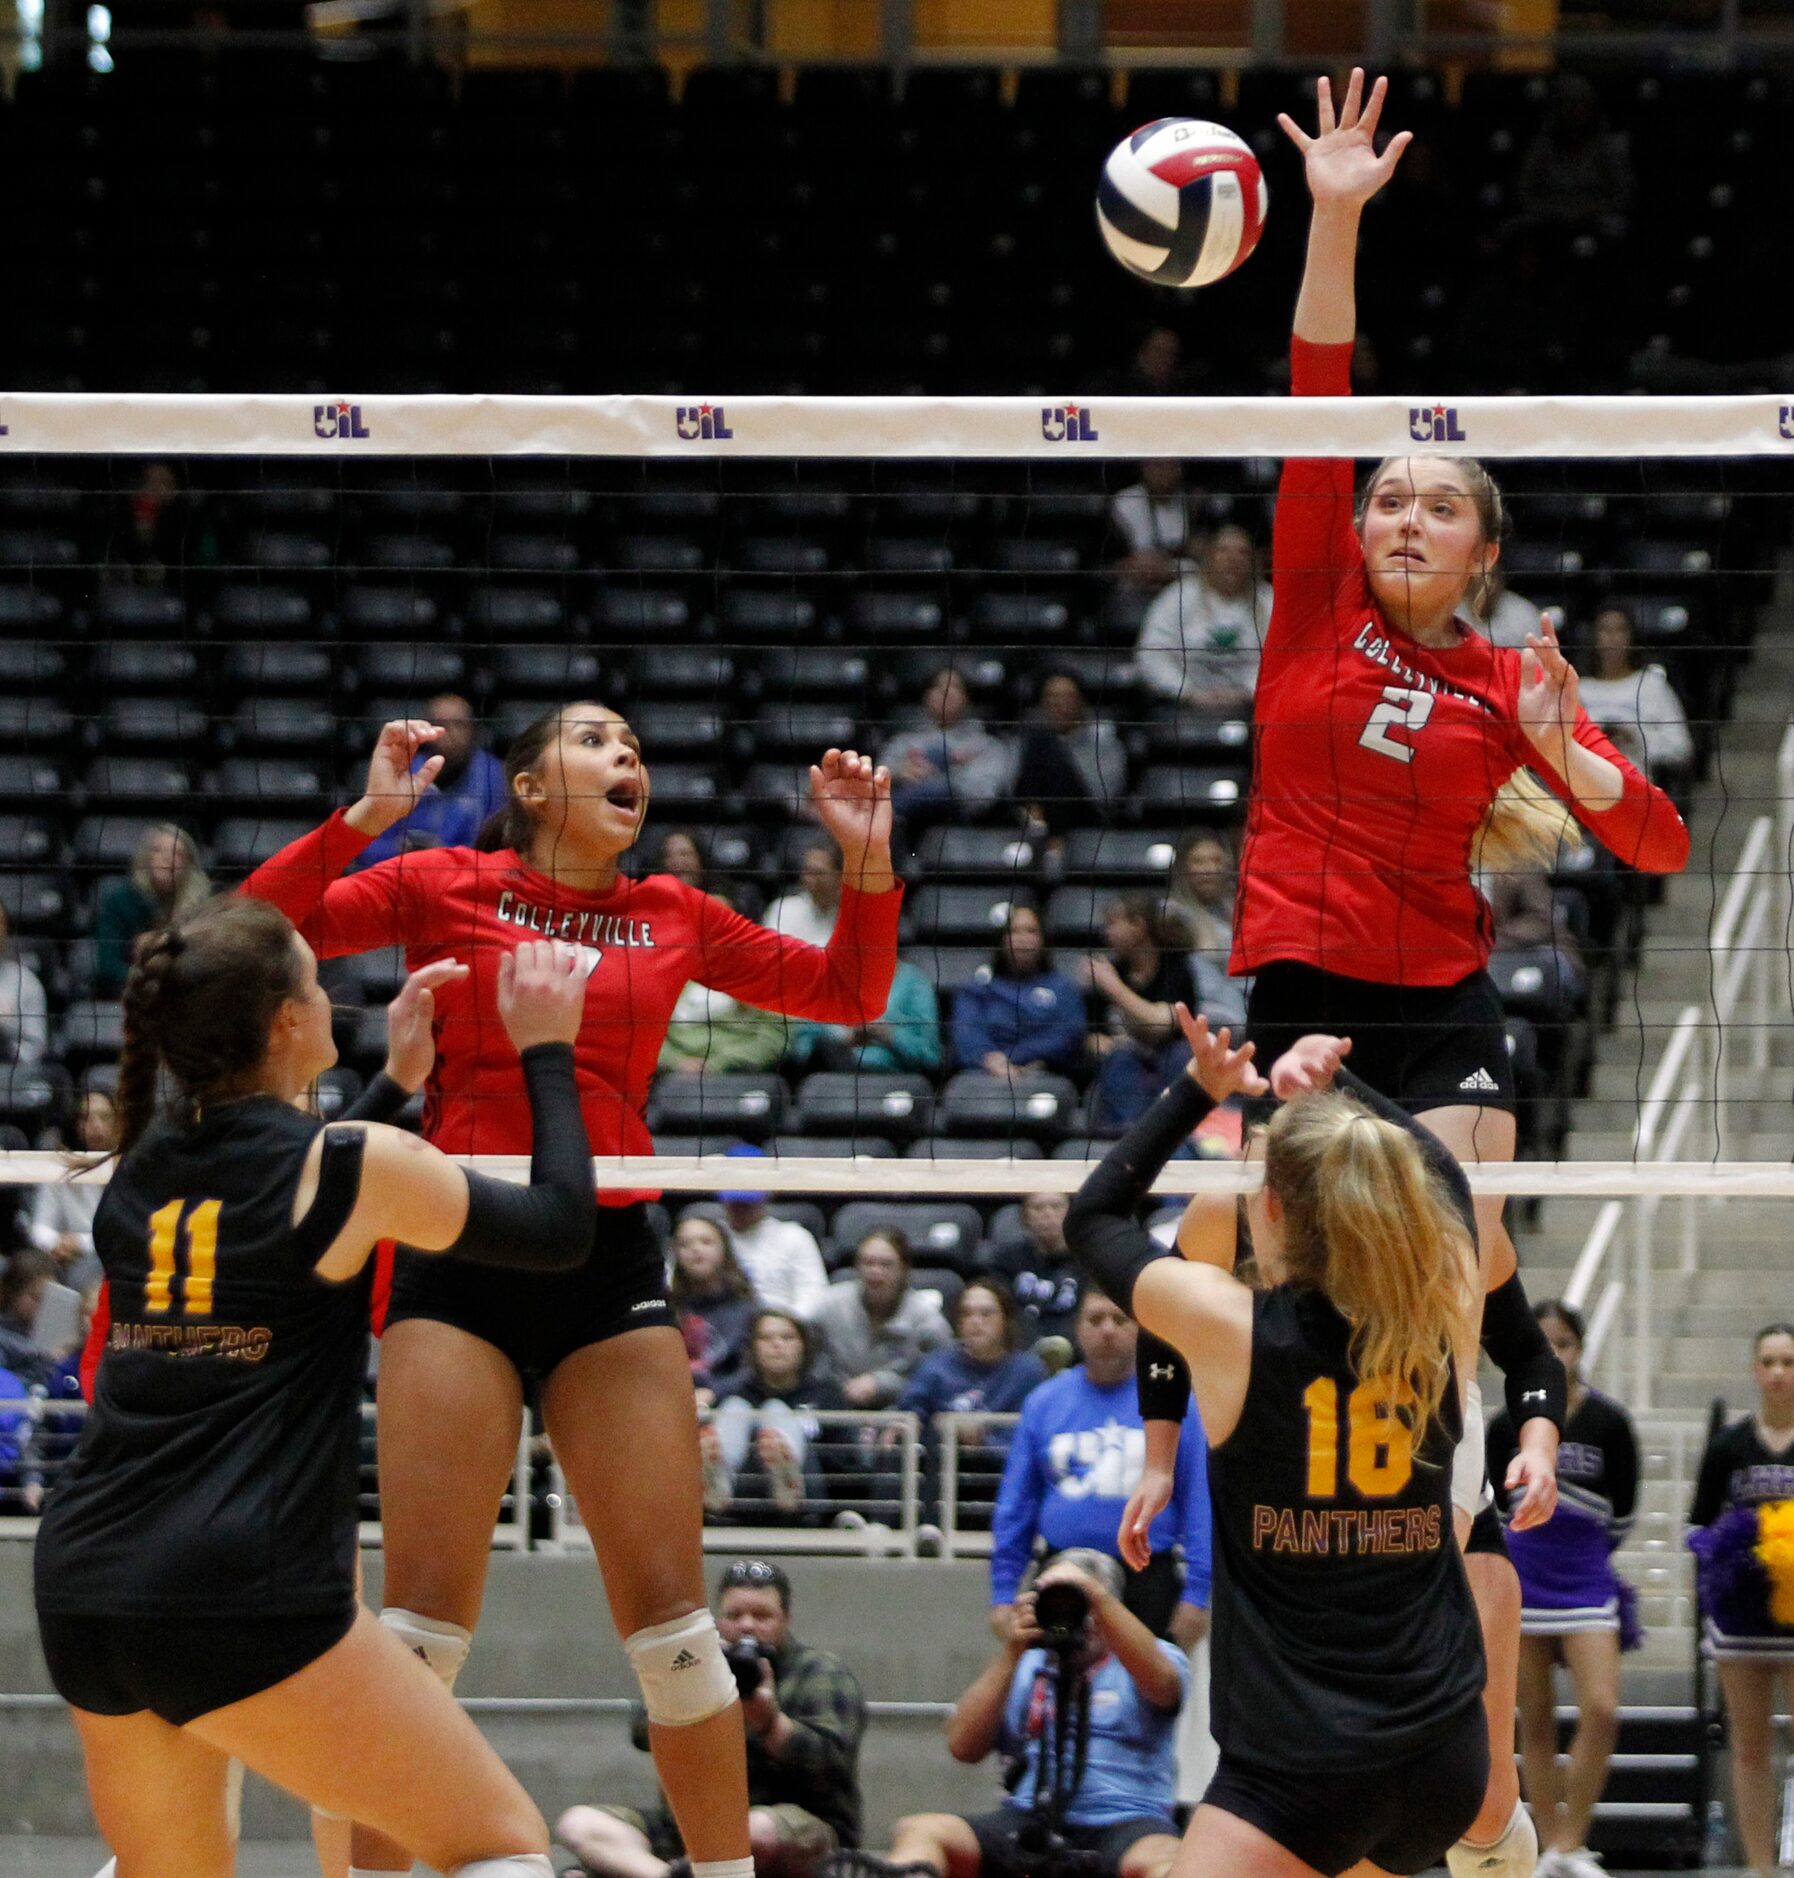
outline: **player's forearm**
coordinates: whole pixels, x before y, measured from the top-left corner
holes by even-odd
[[[1539,761],[1550,768],[1577,807],[1588,815],[1600,816],[1617,807],[1626,795],[1625,780],[1617,765],[1578,742],[1570,731],[1552,725],[1536,733],[1528,729],[1528,740]]]
[[[1360,211],[1357,206],[1317,205],[1311,219],[1304,272],[1293,323],[1294,336],[1309,343],[1322,345],[1350,343],[1355,337],[1355,263]]]

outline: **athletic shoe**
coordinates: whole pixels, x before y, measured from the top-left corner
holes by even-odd
[[[781,1512],[795,1512],[801,1509],[805,1498],[805,1480],[801,1467],[788,1455],[766,1468],[773,1504]]]
[[[1562,1862],[1566,1855],[1556,1849],[1548,1849],[1540,1852],[1534,1869],[1533,1878],[1568,1878],[1567,1868]]]
[[[1608,1878],[1601,1858],[1585,1847],[1557,1851],[1554,1855],[1557,1861],[1555,1868],[1558,1878]]]
[[[865,1851],[849,1849],[828,1854],[818,1865],[816,1878],[941,1878],[936,1868],[926,1861],[897,1861]]]
[[[703,1461],[702,1469],[703,1502],[706,1512],[719,1516],[728,1511],[733,1501],[734,1483],[726,1463],[719,1454]]]

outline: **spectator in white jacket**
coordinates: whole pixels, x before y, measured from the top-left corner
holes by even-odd
[[[815,1237],[800,1223],[780,1219],[770,1213],[765,1191],[733,1190],[720,1193],[732,1247],[761,1304],[810,1320],[830,1289],[826,1269]],[[730,1149],[731,1156],[762,1159],[762,1150],[743,1144]]]
[[[896,1229],[881,1229],[866,1236],[855,1251],[854,1282],[833,1285],[813,1316],[825,1361],[850,1406],[880,1410],[894,1404],[923,1356],[954,1341],[952,1331],[932,1296],[910,1289],[911,1263],[906,1235]]]
[[[95,1248],[92,1229],[94,1216],[105,1189],[102,1185],[57,1180],[36,1188],[27,1230],[32,1245],[57,1259],[59,1281],[81,1291],[104,1276]],[[76,1147],[85,1154],[109,1154],[118,1150],[119,1126],[113,1097],[103,1090],[93,1089],[81,1096],[75,1118]]]
[[[34,1064],[42,1059],[48,1046],[47,1000],[44,987],[32,969],[10,951],[10,926],[4,906],[0,904],[0,1063]]]
[[[1270,616],[1271,585],[1258,577],[1252,540],[1243,528],[1230,524],[1218,528],[1204,545],[1199,564],[1160,593],[1145,614],[1135,654],[1141,681],[1156,695],[1201,716],[1226,717],[1249,711],[1257,678],[1263,633]]]
[[[1584,708],[1626,754],[1655,781],[1664,782],[1663,771],[1687,773],[1695,754],[1684,708],[1661,665],[1637,665],[1634,649],[1634,621],[1627,607],[1611,601],[1599,608],[1592,626],[1592,669],[1580,678],[1580,697]]]

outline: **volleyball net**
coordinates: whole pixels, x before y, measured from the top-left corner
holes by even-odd
[[[1192,995],[1220,1017],[1239,1004],[1224,967],[1237,835],[1252,780],[1251,696],[1278,469],[1285,456],[1478,456],[1496,472],[1512,515],[1488,630],[1509,644],[1547,615],[1580,669],[1590,711],[1685,809],[1695,841],[1686,877],[1654,883],[1587,842],[1522,880],[1490,880],[1523,1160],[1475,1172],[1478,1187],[1550,1204],[1541,1229],[1611,1354],[1626,1323],[1638,1383],[1667,1266],[1696,1265],[1716,1234],[1706,1202],[1752,1206],[1790,1198],[1788,865],[1794,802],[1786,580],[1794,534],[1794,405],[1781,398],[1316,399],[223,396],[23,394],[0,399],[0,884],[14,959],[44,987],[43,1021],[13,1016],[0,1077],[1,1182],[24,1187],[58,1175],[50,1144],[116,1055],[119,889],[167,824],[222,887],[359,792],[378,724],[458,697],[490,751],[555,702],[593,695],[627,714],[653,777],[649,821],[626,867],[689,866],[748,916],[804,918],[804,871],[824,839],[807,813],[807,766],[831,744],[897,754],[907,1001],[865,1032],[775,1022],[701,998],[682,1013],[648,1115],[666,1157],[651,1183],[690,1198],[747,1187],[820,1213],[822,1244],[842,1260],[841,1202],[966,1211],[949,1269],[969,1276],[1002,1209],[1030,1191],[1070,1191],[1162,1067],[1099,988],[1049,1068],[991,1073],[988,1029],[953,1021],[991,980],[1011,908],[1027,905],[1076,994],[1129,918],[1190,963]],[[403,958],[387,951],[329,965],[343,1063],[320,1093],[328,1113],[378,1068]],[[1161,1183],[1165,1194],[1248,1185],[1225,1119]],[[429,845],[463,824],[431,809],[389,845]],[[1678,1199],[1681,1242],[1652,1252],[1663,1200]],[[639,1167],[599,1164],[601,1181],[643,1185]]]

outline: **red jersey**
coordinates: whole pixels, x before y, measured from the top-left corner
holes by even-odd
[[[1583,712],[1575,740],[1614,764],[1625,782],[1623,799],[1601,814],[1578,809],[1562,782],[1539,763],[1516,718],[1522,654],[1493,644],[1466,626],[1456,647],[1423,647],[1388,623],[1372,593],[1354,518],[1354,465],[1347,459],[1290,459],[1284,465],[1274,523],[1273,597],[1256,692],[1254,777],[1242,854],[1231,971],[1238,976],[1282,959],[1377,983],[1452,984],[1485,966],[1493,943],[1488,906],[1470,876],[1472,841],[1500,785],[1526,764],[1615,855],[1646,872],[1676,872],[1686,863],[1690,840],[1677,812]],[[1315,346],[1298,339],[1292,345],[1292,390],[1299,395],[1345,395],[1350,389],[1351,345]]]
[[[528,1154],[532,1138],[530,1110],[515,1052],[496,1010],[498,959],[522,939],[554,937],[576,947],[588,976],[586,1019],[575,1049],[576,1072],[591,1149],[598,1156],[653,1153],[643,1111],[676,998],[689,980],[787,1015],[842,1025],[874,1022],[885,1010],[895,969],[901,889],[870,895],[845,886],[833,936],[825,949],[771,932],[669,876],[623,879],[601,894],[572,890],[531,869],[514,853],[453,848],[407,853],[345,878],[342,871],[369,843],[338,814],[258,867],[244,890],[283,909],[322,958],[402,944],[410,970],[449,957],[471,967],[468,978],[435,992],[437,1060],[426,1088],[424,1135],[448,1154]],[[604,1191],[600,1203],[619,1205],[650,1195]]]

